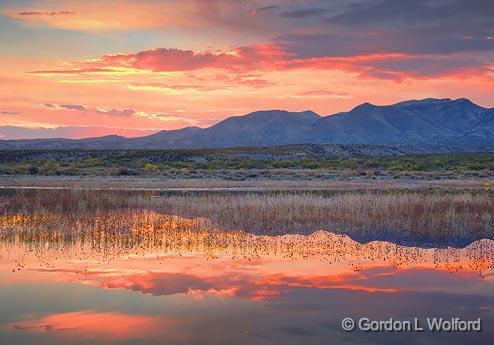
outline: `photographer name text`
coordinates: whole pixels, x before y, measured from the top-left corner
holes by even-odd
[[[482,331],[482,322],[480,318],[473,320],[463,320],[459,317],[447,318],[428,317],[424,319],[416,318],[418,317],[408,320],[399,320],[391,318],[383,320],[375,320],[365,317],[359,319],[355,319],[347,317],[342,320],[341,324],[342,330],[350,332],[355,330],[359,330],[365,332],[478,332]]]

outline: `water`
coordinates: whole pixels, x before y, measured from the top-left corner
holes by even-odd
[[[361,243],[343,234],[324,229],[308,235],[290,234],[279,236],[257,234],[238,230],[210,229],[204,219],[191,219],[127,209],[106,214],[86,213],[85,219],[66,211],[56,216],[45,212],[4,215],[0,248],[0,344],[254,344],[442,344],[492,344],[494,337],[494,241],[486,239],[475,241],[462,248],[434,248],[397,244],[384,240]],[[424,322],[427,317],[460,318],[464,320],[482,319],[482,331],[465,333],[439,332],[345,332],[340,323],[346,317],[359,318],[409,320],[416,317]]]

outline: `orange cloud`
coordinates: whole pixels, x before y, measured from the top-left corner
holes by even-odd
[[[121,54],[105,55],[98,61],[93,62],[104,66],[113,66],[128,67],[139,69],[150,70],[156,72],[185,71],[189,71],[207,68],[213,68],[231,70],[241,70],[272,69],[278,64],[284,65],[290,58],[292,54],[286,51],[279,45],[265,43],[267,44],[258,44],[250,46],[240,47],[234,49],[214,52],[208,51],[201,51],[197,52],[190,50],[183,50],[171,48],[161,48],[143,51],[133,54]]]
[[[443,291],[448,284],[451,289],[462,289],[467,281],[475,284],[481,279],[475,271],[466,270],[450,274],[451,267],[439,268],[422,267],[418,265],[408,268],[397,268],[389,265],[381,266],[369,263],[358,270],[348,267],[340,271],[338,267],[316,267],[316,271],[305,273],[294,272],[285,265],[272,272],[269,261],[265,261],[263,265],[252,265],[248,270],[242,269],[238,262],[232,261],[228,262],[228,270],[219,276],[215,267],[199,264],[201,257],[190,257],[186,262],[170,260],[169,264],[170,268],[179,270],[175,272],[157,271],[135,273],[117,269],[110,271],[87,270],[83,272],[71,269],[53,269],[48,271],[66,275],[60,279],[75,282],[90,283],[106,289],[123,289],[158,296],[186,294],[196,297],[203,297],[207,295],[244,298],[254,300],[273,300],[297,288],[318,289],[339,289],[377,293],[398,293],[408,291]],[[408,279],[416,277],[417,284],[411,284]],[[188,273],[191,269],[196,272]],[[431,280],[433,275],[435,280]]]
[[[101,73],[114,74],[148,72],[158,73],[167,72],[182,72],[204,70],[221,70],[229,72],[231,76],[222,77],[232,84],[257,87],[268,85],[263,78],[248,79],[237,76],[241,74],[259,72],[298,70],[304,69],[341,71],[366,79],[382,79],[400,82],[406,79],[433,79],[456,76],[459,78],[476,77],[494,72],[494,66],[484,64],[459,56],[412,55],[401,53],[386,53],[338,57],[331,56],[301,57],[290,51],[280,44],[261,43],[248,46],[238,47],[233,49],[217,51],[202,51],[184,50],[172,48],[162,48],[147,50],[129,54],[105,54],[101,58],[70,62],[75,67],[71,69],[49,70],[38,70],[30,73],[42,75],[73,75],[93,73]]]

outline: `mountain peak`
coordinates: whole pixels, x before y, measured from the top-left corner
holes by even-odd
[[[370,109],[378,107],[377,105],[372,104],[368,102],[366,102],[361,104],[360,104],[354,107],[350,112],[359,111],[366,111]]]
[[[306,110],[304,111],[291,113],[298,116],[299,116],[311,118],[321,118],[321,116],[313,111],[311,110]]]
[[[480,109],[484,109],[484,108],[474,103],[470,100],[466,98],[450,99],[452,98],[424,98],[426,99],[414,100],[410,100],[397,103],[389,106],[397,109],[401,109],[418,108],[416,107],[425,108],[431,108],[439,107],[443,108],[460,107],[475,108]]]
[[[262,110],[249,113],[245,115],[238,116],[234,116],[227,118],[210,128],[223,124],[242,122],[244,124],[249,124],[257,123],[275,121],[280,121],[299,120],[312,122],[321,118],[321,116],[312,111],[308,110],[299,112],[291,112],[284,110],[275,109],[273,110]]]
[[[319,117],[321,116],[311,110],[306,110],[298,112],[291,112],[286,110],[276,109],[272,109],[270,110],[261,110],[252,112],[242,116],[242,117],[257,116],[262,116],[281,115],[302,116],[302,117],[306,116],[315,117]]]
[[[425,98],[423,99],[416,99],[399,102],[393,105],[390,106],[394,107],[401,108],[412,106],[432,106],[437,104],[441,104],[448,103],[452,102],[452,99],[448,98]]]
[[[459,98],[452,101],[456,104],[469,105],[477,105],[475,104],[470,100],[466,98]]]

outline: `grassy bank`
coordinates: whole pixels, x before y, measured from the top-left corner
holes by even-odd
[[[373,177],[343,177],[330,179],[312,178],[305,174],[300,174],[295,177],[290,175],[285,175],[279,179],[268,178],[236,179],[214,178],[168,178],[161,176],[60,176],[6,175],[0,176],[0,188],[51,189],[118,190],[132,190],[192,193],[201,191],[234,192],[305,191],[326,192],[339,191],[343,192],[356,191],[411,191],[444,192],[452,193],[493,191],[494,179],[490,178],[461,178],[456,176],[449,178],[433,178],[425,176],[404,176],[399,178]]]

